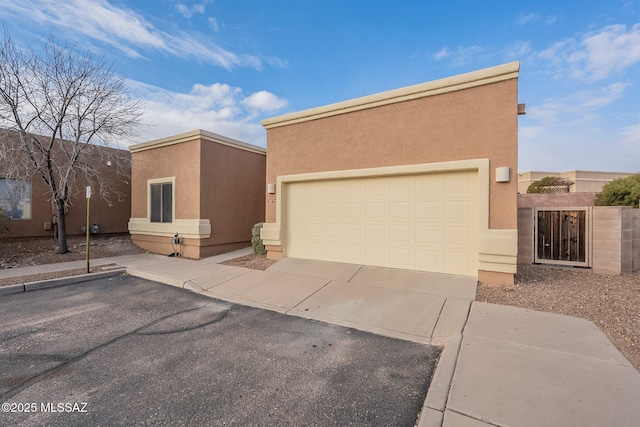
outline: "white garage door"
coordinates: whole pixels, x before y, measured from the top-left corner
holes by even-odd
[[[287,185],[283,208],[283,221],[285,229],[285,256],[294,257],[472,276],[477,276],[477,172],[456,172],[402,176],[346,179],[292,183]]]

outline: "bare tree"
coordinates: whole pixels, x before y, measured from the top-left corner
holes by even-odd
[[[0,125],[6,130],[0,134],[0,159],[5,177],[23,180],[42,179],[46,185],[52,205],[57,213],[59,253],[67,253],[65,215],[72,197],[82,191],[77,185],[77,179],[87,180],[105,199],[113,196],[116,188],[114,181],[106,178],[99,170],[108,162],[121,173],[130,169],[125,164],[129,159],[103,147],[118,146],[119,142],[135,136],[140,131],[142,108],[141,102],[128,94],[123,80],[103,58],[95,60],[90,52],[76,53],[73,46],[58,44],[52,39],[42,42],[40,50],[19,48],[13,43],[6,29],[0,45]]]

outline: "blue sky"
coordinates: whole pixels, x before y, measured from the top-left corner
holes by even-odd
[[[145,100],[145,121],[149,126],[136,143],[200,128],[263,146],[266,138],[261,119],[520,60],[519,101],[527,104],[527,115],[519,117],[519,171],[580,169],[640,172],[640,1],[625,0],[482,1],[274,0],[0,0],[0,18],[17,44],[38,46],[38,40],[52,35],[112,59],[118,72],[125,76],[134,95]]]

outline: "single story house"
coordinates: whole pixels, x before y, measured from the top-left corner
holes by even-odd
[[[133,243],[149,251],[164,254],[179,254],[185,257],[197,259],[249,246],[252,225],[264,221],[265,177],[265,149],[203,130],[197,130],[130,146],[132,158],[132,193],[131,216],[128,227]]]
[[[17,181],[4,175],[2,165],[0,165],[0,205],[5,213],[5,217],[0,219],[8,230],[0,230],[1,237],[8,238],[55,237],[57,220],[55,207],[50,199],[48,188],[40,177],[35,175],[27,182]],[[130,152],[125,150],[96,145],[92,147],[100,175],[113,184],[114,191],[108,201],[97,195],[98,188],[93,188],[95,194],[91,200],[90,222],[97,225],[97,232],[101,234],[126,233],[131,206],[129,173],[130,165]],[[67,235],[81,235],[86,224],[86,209],[85,188],[89,183],[78,172],[75,183],[76,192],[71,195],[69,206],[65,216]],[[2,144],[17,144],[17,133],[4,130],[2,134]],[[54,155],[61,155],[60,146],[54,145]],[[117,157],[124,159],[117,169],[115,165]]]
[[[524,105],[518,105],[519,62],[513,62],[495,67],[267,119],[262,122],[267,131],[266,202],[266,222],[261,234],[271,259],[293,257],[470,276],[485,282],[513,284],[516,268],[517,246],[517,173],[518,115],[524,113]]]
[[[605,184],[619,178],[624,178],[632,174],[631,173],[621,172],[591,171],[579,170],[572,170],[574,171],[558,172],[530,171],[518,174],[518,194],[526,194],[529,186],[534,182],[546,177],[555,177],[567,179],[575,183],[569,187],[569,192],[574,193],[596,193],[600,192]]]

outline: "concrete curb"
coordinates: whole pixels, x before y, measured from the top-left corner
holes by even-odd
[[[448,338],[441,355],[430,385],[428,391],[419,419],[417,426],[422,427],[441,425],[448,398],[451,385],[461,346],[462,339],[462,335],[456,335]]]
[[[25,283],[23,284],[11,285],[0,288],[0,295],[11,294],[21,292],[25,292],[56,287],[89,281],[94,279],[98,279],[120,275],[125,272],[125,268],[121,268],[102,272],[100,272],[59,278]],[[5,291],[4,288],[10,288],[9,292]]]
[[[126,274],[148,280],[180,288],[184,288],[186,282],[180,279],[177,279],[162,275],[162,274],[148,272],[146,271],[138,270],[134,268],[126,268]]]
[[[24,284],[16,284],[12,285],[9,285],[1,287],[0,288],[0,296],[12,294],[16,293],[20,293],[25,291]]]

